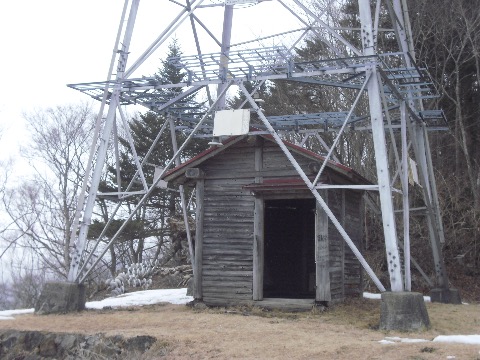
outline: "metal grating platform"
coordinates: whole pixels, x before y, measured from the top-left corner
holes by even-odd
[[[296,62],[294,54],[288,51],[284,46],[254,49],[231,51],[225,54],[215,53],[167,58],[168,63],[186,72],[186,79],[180,83],[172,84],[159,77],[146,77],[118,81],[69,84],[68,86],[84,93],[97,100],[102,100],[106,88],[108,92],[107,102],[114,89],[120,89],[120,101],[122,105],[133,104],[140,105],[159,113],[167,111],[176,114],[183,122],[182,128],[184,132],[189,127],[193,127],[204,112],[200,106],[191,108],[187,100],[209,85],[224,83],[228,80],[237,79],[242,81],[261,80],[284,80],[345,88],[360,89],[370,68],[376,67],[380,69],[386,84],[383,89],[389,108],[395,108],[402,99],[418,100],[436,97],[432,81],[427,71],[416,66],[402,67],[406,56],[403,52],[370,56],[358,56],[346,58],[326,59]],[[280,130],[297,131],[300,127],[321,128],[325,131],[340,127],[346,117],[347,112],[329,112],[324,113],[271,116],[267,118],[274,128]],[[419,115],[427,125],[445,125],[437,119],[441,114],[430,111]],[[352,116],[347,123],[353,123],[367,118]],[[202,129],[203,134],[211,131],[211,125],[205,125]],[[199,116],[188,115],[190,112]]]

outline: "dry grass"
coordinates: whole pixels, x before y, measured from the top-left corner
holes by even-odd
[[[57,332],[98,333],[127,336],[148,335],[154,336],[159,340],[147,353],[138,356],[143,359],[204,359],[208,358],[229,359],[233,358],[244,359],[310,359],[314,358],[335,359],[443,359],[454,355],[456,360],[463,359],[480,360],[480,346],[433,343],[400,343],[389,345],[382,345],[377,342],[387,336],[433,339],[436,335],[461,334],[480,334],[480,306],[476,304],[465,306],[434,304],[427,305],[432,325],[431,329],[422,333],[399,333],[378,331],[379,311],[379,301],[357,299],[334,307],[323,312],[315,311],[304,313],[287,313],[244,307],[224,309],[220,308],[200,311],[183,306],[169,305],[156,305],[139,308],[135,307],[119,310],[86,311],[78,314],[41,316],[33,315],[16,316],[16,320],[0,322],[0,329],[39,330]]]

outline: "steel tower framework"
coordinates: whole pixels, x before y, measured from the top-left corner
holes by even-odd
[[[143,169],[153,148],[158,142],[163,131],[170,128],[172,142],[161,146],[171,146],[174,154],[162,171],[162,175],[173,165],[179,165],[182,152],[193,137],[212,137],[213,114],[226,106],[225,98],[230,88],[239,89],[246,99],[242,106],[249,106],[259,117],[251,134],[266,133],[273,137],[380,291],[386,290],[322,197],[320,190],[334,187],[318,183],[325,165],[321,167],[313,182],[305,174],[283,142],[282,135],[292,132],[302,135],[302,145],[313,135],[324,145],[329,160],[345,131],[366,131],[372,135],[377,173],[377,185],[345,186],[379,193],[390,282],[388,286],[393,292],[411,291],[409,226],[410,212],[408,179],[409,157],[415,158],[425,203],[426,218],[436,274],[435,285],[441,288],[448,288],[448,280],[441,252],[441,243],[445,241],[432,166],[427,131],[445,129],[443,112],[439,110],[424,110],[422,101],[435,96],[431,80],[426,70],[415,64],[406,0],[358,0],[359,29],[346,29],[333,26],[327,15],[343,4],[343,0],[329,0],[314,8],[310,2],[299,0],[201,0],[170,1],[179,7],[179,13],[137,60],[130,64],[130,45],[140,0],[125,0],[108,76],[106,81],[68,85],[100,101],[101,105],[72,233],[75,242],[68,281],[83,282],[93,268],[160,182],[160,176],[151,184],[147,184]],[[127,189],[104,195],[117,196],[117,204],[109,216],[114,219],[125,198],[140,195],[139,202],[102,250],[96,250],[111,223],[108,223],[96,241],[87,246],[87,237],[110,142],[117,143],[117,121],[124,127],[132,150],[137,171]],[[319,89],[334,87],[356,91],[356,99],[350,103],[343,99],[346,111],[268,116],[254,97],[259,85],[250,93],[244,84],[254,81],[257,85],[269,80],[282,80],[316,85]],[[186,79],[180,83],[170,83],[158,77],[133,77],[142,64],[182,26],[190,26],[196,54],[169,59],[169,63],[186,72]],[[232,44],[235,15],[237,11],[261,11],[265,3],[281,8],[287,16],[281,20],[301,25],[297,28]],[[141,105],[151,111],[166,115],[166,120],[145,158],[141,159],[137,156],[122,105]],[[294,49],[307,37],[316,39],[325,45],[326,52],[312,61],[299,61]],[[200,20],[204,12],[223,11],[223,26],[220,34],[215,33],[212,19],[207,22]],[[193,96],[208,98],[207,106],[193,111],[184,106],[185,99]],[[398,241],[395,211],[403,212],[403,245]],[[380,32],[388,33],[391,48],[381,52],[378,41]],[[204,39],[214,43],[216,51],[202,53]],[[358,116],[360,99],[368,98],[368,111]],[[333,143],[329,148],[321,136],[328,132],[336,135]],[[175,130],[189,134],[181,145],[176,143]],[[188,231],[186,200],[180,186],[183,214]],[[402,206],[396,210],[392,199],[395,194],[402,196]],[[134,181],[142,183],[143,191],[130,191]],[[390,152],[396,165],[390,169],[387,160]],[[389,24],[389,28],[379,28],[381,16]],[[189,235],[190,260],[194,261],[192,240]],[[264,42],[275,41],[275,46],[265,47]],[[399,180],[400,189],[393,188]],[[402,259],[398,248],[403,247]],[[109,108],[103,121],[105,107]],[[214,97],[213,85],[218,90]]]

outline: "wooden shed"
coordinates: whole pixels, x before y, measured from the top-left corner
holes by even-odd
[[[359,262],[317,202],[310,191],[273,138],[267,135],[246,135],[230,138],[220,147],[213,147],[166,173],[165,180],[196,187],[195,281],[194,296],[208,305],[222,306],[255,303],[268,305],[272,303],[293,304],[312,304],[316,302],[339,302],[350,296],[358,296],[362,291],[362,270]],[[363,234],[362,197],[363,191],[341,188],[321,190],[321,194],[358,249],[362,248]],[[322,175],[319,183],[341,185],[370,184],[367,180],[351,169],[335,162],[329,162]],[[284,143],[308,176],[314,178],[325,158],[291,143]]]

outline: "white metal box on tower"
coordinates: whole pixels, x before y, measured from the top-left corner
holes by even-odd
[[[240,109],[236,110],[225,110],[217,111],[215,115],[214,122],[213,136],[217,137],[220,136],[226,136],[243,135],[249,133],[250,117],[250,110],[246,109]]]

